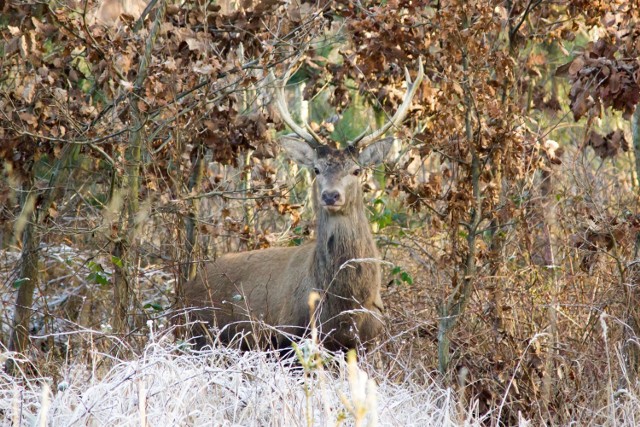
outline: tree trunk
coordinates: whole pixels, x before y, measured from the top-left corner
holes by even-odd
[[[634,150],[635,160],[636,183],[639,189],[640,187],[640,107],[636,105],[636,108],[632,117],[632,137]]]
[[[9,350],[19,353],[25,353],[29,343],[29,324],[31,318],[34,292],[39,279],[38,270],[38,247],[40,243],[38,228],[46,217],[51,206],[58,193],[58,183],[61,179],[74,171],[73,164],[81,146],[70,144],[64,147],[59,158],[55,160],[47,187],[42,193],[38,195],[35,188],[36,177],[33,164],[22,187],[24,196],[21,202],[22,212],[16,223],[15,233],[22,236],[22,248],[18,278],[14,284],[18,289],[11,335],[9,343]],[[9,359],[6,366],[8,372],[12,372],[15,366],[13,360]],[[35,205],[39,195],[41,201]]]
[[[625,342],[623,347],[624,357],[627,369],[627,378],[630,384],[634,384],[637,377],[638,367],[640,363],[640,348],[638,344],[638,339],[640,324],[640,308],[639,310],[640,294],[638,291],[638,285],[640,285],[640,263],[637,262],[640,255],[640,232],[636,232],[633,261],[627,266],[628,272],[627,276],[629,282],[634,286],[624,286],[627,296],[627,308],[625,335]],[[640,191],[640,107],[636,106],[631,123],[633,144],[635,159],[636,191]]]
[[[125,198],[126,209],[122,211],[112,253],[112,259],[114,271],[113,279],[114,293],[114,310],[112,318],[112,325],[115,333],[126,334],[129,328],[129,315],[134,303],[134,284],[130,271],[136,264],[130,254],[130,246],[135,243],[139,208],[140,171],[142,160],[143,130],[146,121],[143,117],[138,106],[138,92],[142,91],[146,79],[152,51],[166,10],[166,1],[159,1],[157,14],[146,43],[144,55],[141,59],[134,85],[135,90],[129,98],[129,107],[131,124],[129,144],[125,152],[125,174],[119,179],[114,179],[117,184],[112,196]]]
[[[185,242],[186,256],[185,262],[182,269],[182,277],[183,283],[188,281],[195,277],[196,270],[195,255],[197,240],[197,221],[200,204],[200,200],[194,197],[191,201],[191,208],[188,214],[184,219],[186,236]],[[193,163],[193,168],[189,180],[187,188],[190,193],[201,185],[202,180],[204,176],[205,164],[205,150],[203,146],[199,146],[196,150],[196,154]],[[182,295],[182,287],[180,286],[175,290],[179,301]]]
[[[18,286],[18,290],[8,351],[24,354],[28,348],[29,340],[29,325],[31,317],[34,292],[38,279],[38,243],[35,224],[37,216],[35,209],[36,194],[34,188],[33,169],[29,178],[23,186],[23,191],[26,195],[22,204],[21,218],[26,221],[22,234],[22,248],[18,278],[13,286]],[[6,366],[7,372],[13,373],[16,367],[14,359],[7,359]]]
[[[465,124],[466,142],[469,146],[471,157],[471,173],[473,200],[475,204],[471,207],[470,219],[466,225],[467,231],[467,253],[463,264],[457,269],[463,274],[454,276],[454,288],[450,296],[442,304],[440,311],[441,316],[438,331],[438,363],[439,371],[444,375],[450,368],[450,340],[449,335],[457,323],[458,319],[463,315],[469,298],[471,294],[472,287],[476,272],[476,239],[480,223],[482,219],[482,196],[480,190],[480,183],[481,163],[480,154],[475,150],[472,126],[472,97],[468,82],[463,82],[463,88],[465,95]],[[468,62],[466,51],[463,51],[462,58],[463,70],[468,71]]]
[[[548,314],[550,342],[546,356],[544,373],[543,374],[541,395],[546,411],[546,421],[553,425],[559,421],[554,418],[552,408],[556,406],[555,398],[557,385],[556,366],[559,359],[558,348],[560,348],[559,342],[557,313],[559,308],[558,297],[562,291],[559,284],[554,250],[557,246],[552,239],[552,231],[555,227],[557,219],[556,215],[552,176],[549,171],[542,170],[541,177],[540,193],[541,198],[540,203],[542,227],[540,239],[542,243],[544,266],[543,276],[551,293],[551,299],[548,309]]]

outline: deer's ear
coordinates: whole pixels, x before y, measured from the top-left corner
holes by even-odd
[[[359,164],[366,166],[372,165],[376,165],[382,163],[388,154],[394,141],[394,137],[389,137],[387,138],[381,139],[371,144],[364,149],[362,151],[359,155],[358,160]]]
[[[316,151],[311,147],[302,139],[289,135],[280,138],[280,141],[288,157],[300,165],[312,168],[316,159]]]

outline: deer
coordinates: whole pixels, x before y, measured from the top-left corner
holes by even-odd
[[[381,127],[374,132],[365,131],[341,149],[325,143],[308,124],[298,125],[289,113],[284,94],[284,87],[290,76],[291,68],[274,90],[274,102],[281,119],[295,133],[281,137],[279,142],[289,158],[299,165],[310,169],[315,177],[311,193],[316,219],[315,240],[299,246],[270,248],[226,254],[198,269],[195,278],[184,285],[184,301],[192,319],[219,328],[218,338],[227,343],[241,335],[245,347],[270,345],[276,348],[286,348],[295,338],[308,336],[313,322],[317,322],[321,340],[325,348],[331,351],[369,347],[384,330],[383,316],[384,307],[381,295],[381,271],[378,250],[367,217],[363,197],[362,168],[383,163],[393,143],[393,137],[382,138],[388,130],[402,124],[424,75],[421,58],[414,81],[405,67],[407,91],[395,114]],[[200,326],[191,331],[197,346],[202,347],[208,342],[205,327]],[[313,294],[319,297],[311,311],[309,299]]]

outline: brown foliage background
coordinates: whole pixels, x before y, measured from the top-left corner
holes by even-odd
[[[19,268],[27,224],[34,224],[40,262],[29,328],[29,348],[34,365],[54,364],[65,345],[81,355],[89,345],[80,339],[63,343],[46,334],[85,328],[109,330],[118,314],[111,301],[121,272],[132,300],[124,302],[125,330],[115,331],[133,341],[145,336],[145,318],[166,322],[174,313],[173,301],[193,262],[231,251],[299,243],[313,232],[313,220],[304,205],[308,177],[280,157],[276,134],[284,128],[270,104],[268,71],[281,75],[292,63],[299,66],[290,81],[291,107],[319,133],[340,143],[386,120],[402,100],[405,66],[411,75],[422,57],[427,74],[403,129],[394,130],[402,148],[385,170],[371,173],[367,194],[373,226],[386,259],[397,264],[386,271],[389,331],[374,356],[385,360],[389,375],[400,378],[412,372],[440,370],[441,381],[457,386],[461,396],[486,411],[501,404],[500,421],[510,424],[521,414],[558,424],[597,417],[586,408],[601,403],[612,380],[621,387],[636,387],[638,307],[636,259],[638,250],[637,174],[630,119],[640,98],[640,38],[638,8],[628,1],[418,1],[294,3],[272,0],[213,5],[206,2],[154,2],[142,17],[123,15],[111,27],[95,21],[95,1],[61,1],[41,4],[1,1],[0,156],[3,166],[0,196],[5,307],[0,338],[9,347],[15,293],[24,284]]]

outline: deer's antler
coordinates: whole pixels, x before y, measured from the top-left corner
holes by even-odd
[[[412,81],[406,66],[405,69],[405,77],[408,88],[402,103],[392,118],[383,126],[377,130],[371,133],[368,133],[368,128],[361,134],[349,143],[353,147],[359,146],[359,148],[363,148],[379,138],[387,132],[391,127],[395,127],[400,125],[406,116],[414,96],[424,77],[424,72],[422,58],[419,59],[418,73],[414,81]]]
[[[282,119],[293,131],[296,134],[305,141],[313,148],[315,149],[324,144],[321,139],[306,122],[304,128],[297,124],[289,112],[284,92],[284,88],[289,79],[294,68],[289,68],[282,79],[277,80],[271,71],[269,75],[270,76],[270,80],[274,82],[274,100],[279,113]]]

